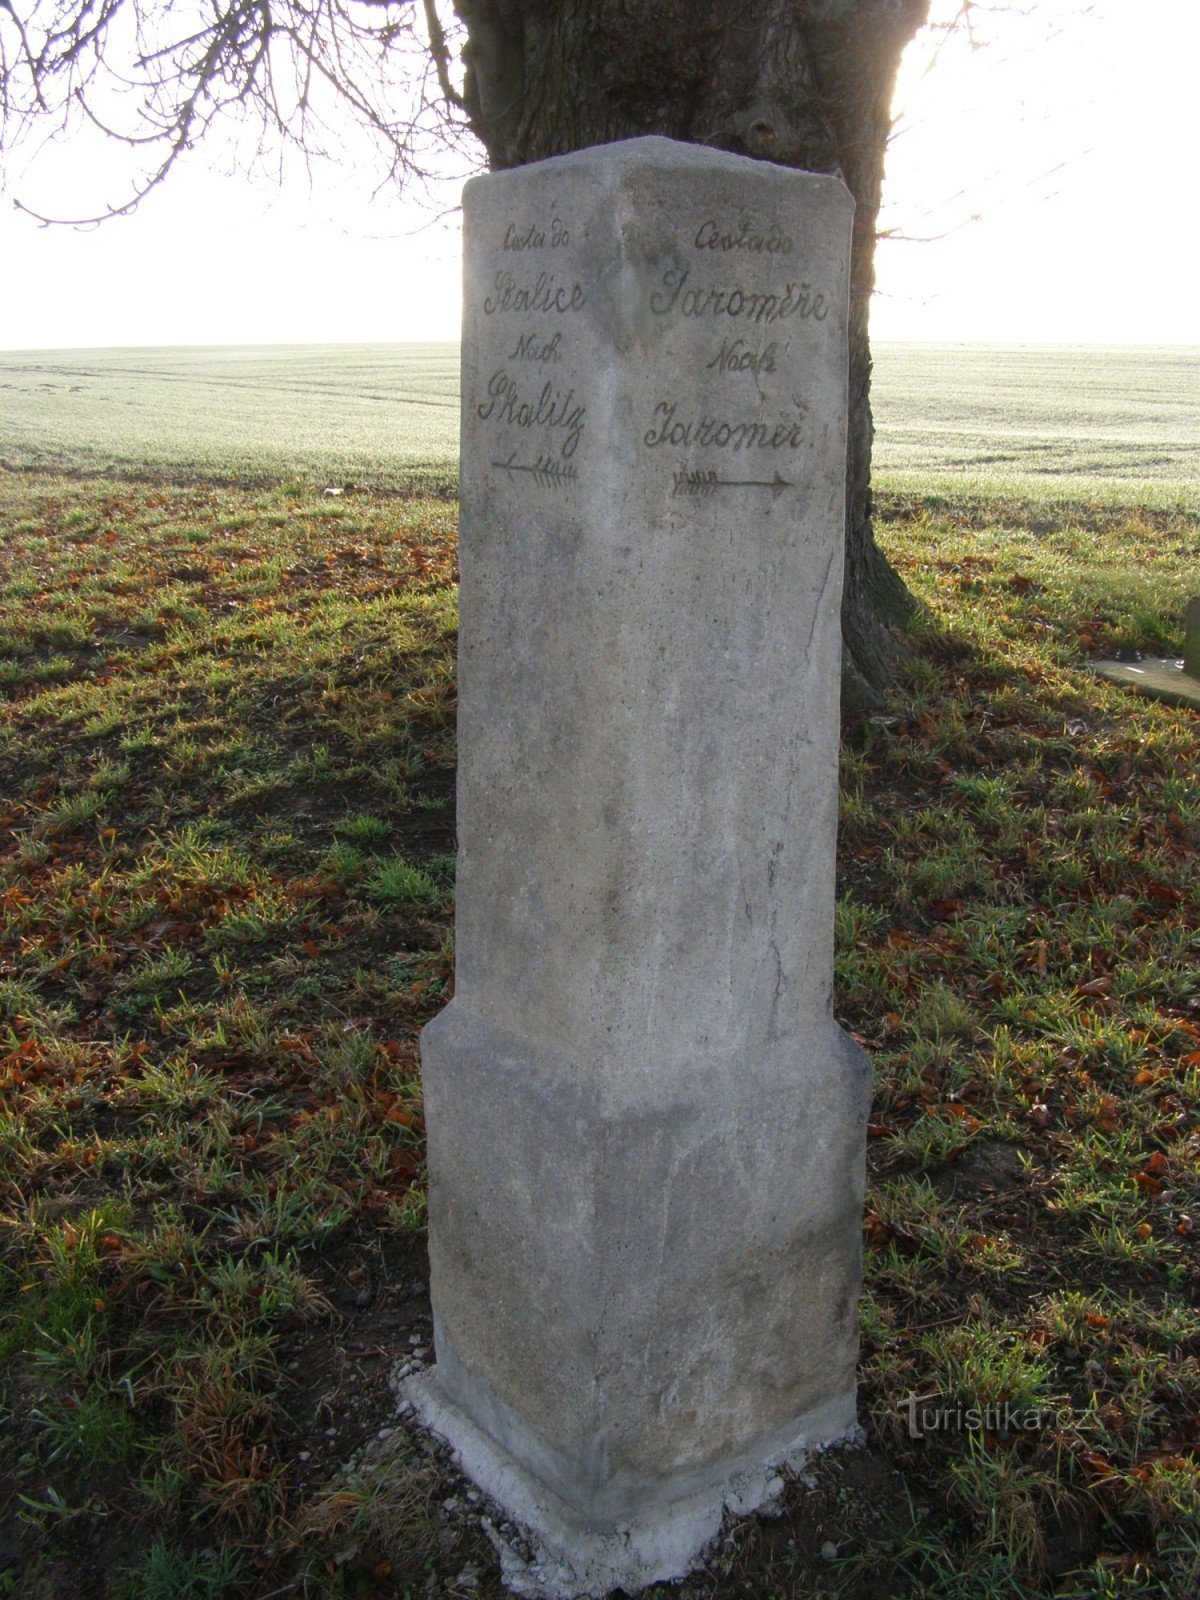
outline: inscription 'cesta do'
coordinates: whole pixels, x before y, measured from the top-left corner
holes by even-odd
[[[726,252],[735,251],[772,255],[787,255],[793,251],[793,238],[782,231],[775,221],[764,231],[755,225],[749,217],[743,215],[735,228],[722,230],[715,220],[709,219],[702,223],[694,239],[695,248]]]
[[[522,227],[510,222],[506,230],[502,244],[503,249],[513,251],[563,247],[570,243],[570,233],[558,217],[554,217],[547,229],[535,223]]]

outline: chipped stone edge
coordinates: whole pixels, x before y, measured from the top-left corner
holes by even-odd
[[[516,1524],[520,1535],[514,1540],[485,1517],[482,1523],[499,1557],[504,1583],[523,1600],[600,1600],[616,1588],[633,1593],[655,1583],[679,1580],[700,1566],[720,1532],[727,1513],[740,1517],[763,1511],[783,1493],[786,1472],[798,1473],[816,1454],[834,1445],[861,1443],[853,1393],[827,1403],[795,1423],[782,1444],[776,1435],[757,1456],[745,1457],[716,1469],[709,1483],[679,1499],[656,1498],[635,1517],[600,1528],[589,1526],[558,1496],[530,1474],[447,1397],[433,1368],[407,1378],[400,1386],[402,1407],[411,1407],[418,1421],[450,1447],[456,1466],[496,1504],[503,1520]]]

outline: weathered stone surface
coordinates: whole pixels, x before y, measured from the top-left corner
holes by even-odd
[[[853,1430],[867,1063],[831,1020],[832,940],[846,403],[846,307],[852,202],[840,182],[654,138],[596,149],[468,184],[462,426],[459,847],[456,998],[421,1037],[431,1171],[430,1226],[437,1369],[412,1390],[418,1408],[458,1449],[468,1471],[542,1538],[555,1559],[509,1579],[529,1593],[599,1593],[680,1574],[718,1528],[723,1504],[746,1508],[771,1492],[773,1464]]]

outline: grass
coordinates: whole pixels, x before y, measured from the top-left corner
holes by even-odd
[[[0,1594],[138,1597],[501,1595],[495,1558],[462,1491],[395,1414],[388,1374],[429,1343],[417,1030],[447,999],[453,962],[454,520],[444,499],[0,475],[0,828],[0,1481]],[[845,731],[837,924],[838,1015],[874,1057],[861,1402],[867,1448],[829,1456],[787,1492],[780,1517],[733,1526],[707,1573],[663,1597],[924,1595],[969,1600],[1038,1595],[1189,1600],[1200,1585],[1200,1328],[1196,1308],[1200,1079],[1200,799],[1193,714],[1140,700],[1089,676],[1085,660],[1118,647],[1173,644],[1200,553],[1200,522],[1178,511],[893,501],[884,539],[926,610],[890,704]],[[1030,1430],[946,1427],[910,1438],[904,1402],[916,1394],[955,1408],[1007,1405],[1038,1416]]]
[[[361,485],[406,490],[416,484],[440,493],[452,490],[456,475],[459,405],[457,345],[402,345],[133,349],[0,353],[0,463],[46,470],[317,486]],[[1200,357],[1196,348],[1114,348],[880,344],[874,349],[875,468],[882,492],[962,503],[964,498],[1068,504],[1085,500],[1121,506],[1200,507]]]
[[[4,1187],[3,1344],[9,1363],[7,1472],[19,1491],[0,1548],[57,1549],[96,1503],[95,1467],[105,1466],[103,1502],[149,1533],[174,1523],[179,1544],[146,1555],[145,1592],[211,1593],[225,1554],[170,1590],[166,1575],[200,1558],[189,1532],[196,1518],[235,1539],[276,1524],[288,1506],[297,1433],[280,1422],[291,1388],[281,1348],[290,1340],[303,1367],[309,1329],[334,1327],[338,1292],[358,1275],[384,1276],[424,1212],[416,1029],[444,998],[452,957],[454,521],[444,502],[152,489],[3,477],[0,647],[7,670],[0,747],[4,783],[0,979],[0,1171]]]

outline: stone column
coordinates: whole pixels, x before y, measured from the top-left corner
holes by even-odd
[[[851,199],[842,182],[658,138],[645,137],[475,180],[467,186],[462,387],[459,839],[456,997],[422,1034],[430,1179],[430,1242],[437,1367],[409,1390],[422,1417],[455,1447],[465,1470],[542,1543],[536,1570],[509,1564],[508,1580],[528,1593],[597,1594],[682,1574],[717,1531],[724,1506],[749,1510],[779,1488],[775,1467],[853,1430],[868,1063],[833,1022],[831,1005]]]

